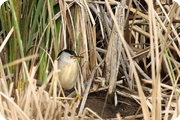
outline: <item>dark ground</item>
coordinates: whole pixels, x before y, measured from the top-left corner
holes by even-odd
[[[101,116],[101,112],[102,112],[106,96],[106,92],[100,91],[102,92],[93,93],[89,94],[88,98],[86,102],[86,107],[90,108],[92,110],[97,113],[97,114],[103,118],[116,118],[116,114],[119,113],[120,113],[121,117],[129,116],[131,115],[135,115],[136,112],[140,106],[139,107],[139,103],[138,105],[137,102],[132,99],[120,96],[118,96],[118,101],[119,101],[117,106],[115,108],[115,105],[110,103],[107,103],[105,108],[103,116]]]
[[[130,98],[125,97],[118,95],[117,96],[118,101],[118,105],[115,107],[114,103],[106,103],[106,104],[103,115],[101,117],[101,115],[105,101],[106,96],[107,92],[105,91],[102,91],[98,92],[90,93],[88,96],[85,107],[87,107],[89,108],[96,113],[102,118],[104,119],[117,118],[116,114],[119,113],[120,113],[121,117],[123,117],[132,116],[136,114],[136,113],[140,107],[140,105],[134,100]],[[65,91],[66,95],[68,95],[75,90],[73,89],[69,91]],[[141,113],[142,113],[142,111],[138,112]],[[79,109],[78,107],[77,112]]]

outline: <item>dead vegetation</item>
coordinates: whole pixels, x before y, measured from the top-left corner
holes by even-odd
[[[179,32],[179,17],[180,9],[177,3],[170,0],[158,0],[154,1],[140,0],[117,1],[111,0],[99,1],[75,0],[41,1],[18,1],[22,4],[15,5],[13,1],[9,0],[0,8],[0,19],[1,23],[0,30],[0,103],[0,113],[7,119],[19,120],[30,119],[40,120],[61,119],[102,119],[103,117],[85,106],[89,93],[106,92],[107,94],[103,100],[105,108],[107,102],[111,102],[115,105],[119,104],[119,97],[122,96],[127,99],[133,99],[140,105],[139,109],[132,115],[125,116],[120,113],[110,119],[136,119],[136,118],[148,120],[175,119],[180,114],[179,95],[180,91],[179,88],[180,56],[179,47],[180,43]],[[56,57],[59,51],[65,48],[75,50],[78,55],[85,56],[80,62],[80,75],[77,83],[78,91],[83,98],[78,100],[74,98],[74,91],[70,94],[65,94],[58,79],[58,73]],[[106,109],[101,109],[102,113]]]

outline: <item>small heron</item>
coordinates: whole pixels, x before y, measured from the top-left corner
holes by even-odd
[[[75,87],[77,80],[77,79],[79,72],[78,59],[80,58],[84,58],[81,56],[77,56],[75,52],[70,50],[64,49],[66,50],[63,50],[59,53],[57,58],[58,62],[58,69],[62,70],[59,73],[59,79],[62,86],[65,90],[69,90],[73,88],[74,87],[77,93],[76,86]]]

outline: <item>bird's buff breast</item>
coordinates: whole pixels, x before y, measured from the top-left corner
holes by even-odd
[[[76,62],[78,61],[73,62],[73,63],[68,65],[61,68],[60,67],[61,73],[60,71],[59,76],[60,82],[62,86],[65,90],[69,90],[73,88],[77,80],[78,72],[79,74],[78,69],[78,64]]]

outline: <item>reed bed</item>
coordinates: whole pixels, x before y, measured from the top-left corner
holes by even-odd
[[[44,1],[32,0],[31,1],[9,0],[2,5],[0,9],[0,104],[0,114],[7,119],[19,120],[30,119],[40,120],[61,119],[103,119],[103,113],[106,109],[106,103],[113,103],[116,107],[119,103],[119,97],[122,96],[126,98],[135,100],[140,106],[138,110],[132,115],[123,116],[119,113],[111,119],[125,120],[129,119],[162,120],[176,119],[180,113],[180,99],[179,95],[180,91],[179,72],[180,53],[179,50],[180,40],[179,36],[180,8],[177,3],[170,0],[159,0],[153,1],[149,0],[123,0],[119,1],[111,0],[100,1],[88,0],[48,0]],[[76,51],[77,55],[85,56],[79,62],[80,73],[77,84],[78,91],[83,99],[75,99],[75,90],[68,94],[63,90],[58,77],[60,71],[57,67],[57,54],[64,49],[70,49]],[[98,92],[105,92],[107,93],[102,111],[102,115],[97,114],[96,112],[85,106],[89,95]]]

